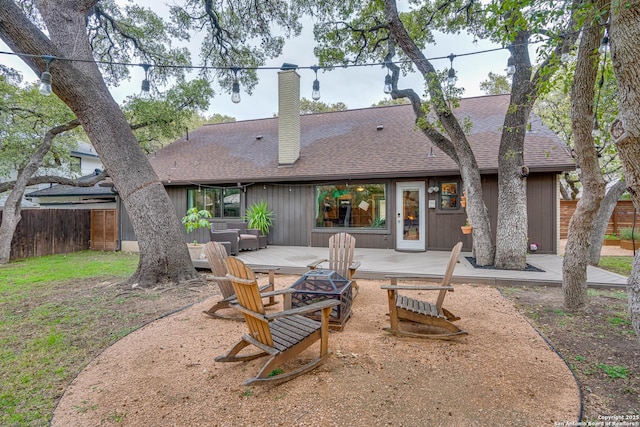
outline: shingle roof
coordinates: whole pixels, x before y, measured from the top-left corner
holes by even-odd
[[[306,181],[320,179],[342,179],[428,176],[458,174],[458,167],[451,159],[433,145],[415,126],[415,116],[410,104],[305,115],[301,116],[301,156],[292,166],[278,167],[278,118],[273,118],[205,125],[160,150],[149,158],[161,181],[173,184],[186,183],[222,183],[274,181]],[[469,117],[473,124],[468,137],[482,173],[495,173],[502,126],[509,101],[509,95],[497,95],[463,99],[456,113],[459,118]],[[555,134],[543,125],[537,117],[532,116],[532,131],[526,135],[525,162],[531,171],[561,171],[573,168],[573,162],[566,148]],[[429,157],[432,146],[435,157]]]

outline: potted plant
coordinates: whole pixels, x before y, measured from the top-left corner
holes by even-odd
[[[467,201],[466,192],[467,191],[463,191],[463,194],[460,199],[460,203],[462,208],[466,208]]]
[[[185,215],[181,220],[181,222],[184,226],[187,233],[190,233],[200,228],[210,228],[210,222],[206,219],[212,217],[211,213],[206,210],[200,210],[196,207],[187,210]],[[197,236],[194,236],[194,240],[193,243],[188,245],[192,259],[199,259],[203,245],[198,245]]]
[[[273,224],[273,220],[274,212],[268,209],[268,205],[266,201],[260,201],[247,208],[244,219],[247,221],[248,228],[256,229],[260,230],[262,237],[267,236],[271,227]]]
[[[462,233],[465,234],[471,234],[473,228],[472,227],[470,224],[468,217],[464,226],[461,226]]]
[[[640,248],[640,230],[635,230],[631,228],[621,228],[619,233],[620,237],[620,246],[622,249],[633,250]]]

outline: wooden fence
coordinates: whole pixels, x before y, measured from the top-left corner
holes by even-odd
[[[633,205],[631,201],[618,201],[613,213],[609,220],[606,234],[618,234],[620,229],[633,226],[635,213]],[[560,239],[566,239],[568,232],[569,221],[575,210],[577,201],[573,200],[561,200],[560,207]],[[640,215],[636,217],[636,226],[640,226]]]
[[[18,224],[12,243],[10,260],[55,254],[69,253],[82,250],[88,250],[90,246],[91,224],[91,211],[87,209],[26,209],[21,212],[22,219]],[[0,211],[0,224],[2,221],[2,211]]]

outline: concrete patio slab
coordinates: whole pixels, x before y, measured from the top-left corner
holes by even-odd
[[[356,248],[355,259],[361,262],[361,266],[356,273],[356,278],[371,279],[379,279],[388,274],[415,274],[437,279],[443,276],[450,252],[442,251],[412,252],[399,252],[395,250]],[[528,255],[527,263],[544,271],[516,271],[475,268],[465,259],[472,254],[462,252],[454,273],[453,283],[480,283],[503,286],[534,285],[560,286],[562,282],[562,257],[555,255]],[[241,252],[238,257],[252,267],[279,267],[280,274],[302,274],[308,270],[306,266],[314,261],[328,257],[328,249],[316,247],[270,246],[265,249]],[[588,287],[626,287],[627,277],[590,266],[587,272]],[[193,261],[197,268],[209,268],[206,260]]]

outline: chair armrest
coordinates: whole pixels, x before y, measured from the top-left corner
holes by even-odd
[[[283,294],[282,295],[290,293],[289,288],[280,290],[263,292],[263,289],[271,288],[272,284],[267,284],[263,285],[259,288],[261,298],[270,297]],[[237,303],[237,296],[234,294],[222,300],[233,303]],[[224,279],[228,280],[226,277]]]
[[[257,236],[255,237],[259,237],[261,234],[260,230],[256,229],[249,229],[249,227],[246,231],[246,234],[251,234]]]
[[[257,273],[268,273],[277,271],[281,268],[279,267],[257,267],[255,268],[251,267],[252,270]]]
[[[301,314],[320,310],[326,307],[331,307],[335,306],[340,305],[340,301],[333,299],[331,300],[326,300],[315,303],[301,307],[286,310],[274,313],[266,314],[264,319],[270,320],[282,317],[285,317],[297,314]]]
[[[441,280],[443,276],[426,275],[416,274],[389,274],[384,277],[388,279],[400,279],[409,281],[430,280],[435,280],[433,279]]]
[[[350,270],[355,270],[360,267],[361,263],[360,261],[353,261],[349,267]]]
[[[307,268],[312,269],[316,269],[321,263],[329,261],[326,259],[319,259],[321,260],[317,260],[307,265]]]
[[[450,286],[432,286],[410,285],[381,285],[380,288],[390,290],[431,290],[438,291],[445,290],[452,291],[455,289]]]
[[[339,300],[325,300],[306,306],[287,310],[270,314],[263,314],[252,311],[235,302],[231,302],[230,306],[240,311],[261,319],[267,321],[278,318],[320,310],[326,307],[332,307],[340,304]],[[263,296],[270,293],[260,294]]]
[[[289,294],[295,292],[295,289],[285,288],[286,289],[282,289],[273,291],[264,292],[260,292],[260,296],[264,298],[265,297]]]
[[[228,230],[222,230],[210,231],[211,241],[230,241],[237,240],[239,236],[237,230],[230,229]]]

